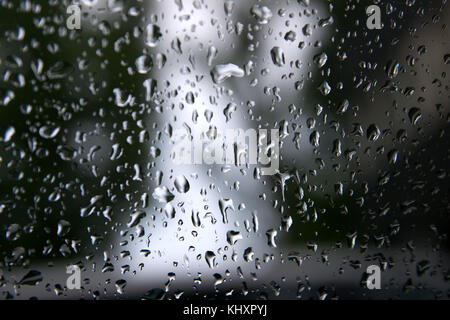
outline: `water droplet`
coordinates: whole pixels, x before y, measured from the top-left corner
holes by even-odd
[[[181,193],[187,193],[189,190],[190,186],[188,181],[184,175],[180,175],[175,179],[174,184],[177,191]]]
[[[400,65],[398,61],[396,60],[390,60],[387,65],[386,68],[386,72],[389,78],[393,79],[393,78],[397,77],[398,74],[400,69]]]
[[[165,203],[167,203],[173,200],[174,196],[165,186],[161,187],[157,187],[154,191],[152,195],[154,198],[160,202]]]
[[[235,209],[234,210],[233,200],[231,199],[220,199],[218,203],[219,204],[219,208],[222,215],[223,221],[224,224],[228,223],[228,218],[227,213],[228,215],[228,210],[230,210],[234,211]]]
[[[374,141],[378,140],[379,137],[381,133],[380,130],[377,125],[373,124],[372,124],[368,127],[367,132],[367,137],[369,140],[370,141]]]
[[[285,63],[285,56],[283,51],[280,47],[276,46],[271,49],[271,56],[272,60],[275,65],[280,67],[284,65]]]
[[[259,5],[260,4],[256,4],[251,8],[250,12],[255,19],[261,24],[266,24],[269,22],[273,15],[271,11],[268,7]]]
[[[5,131],[3,138],[4,143],[5,142],[9,142],[12,138],[16,132],[14,127],[13,126],[9,126]]]
[[[227,241],[230,245],[234,245],[238,240],[243,239],[243,238],[240,232],[239,231],[235,231],[231,230],[229,231],[228,231],[226,235],[227,237]]]
[[[271,247],[276,247],[275,238],[276,237],[278,233],[277,230],[273,229],[269,229],[266,233],[268,244]]]
[[[323,81],[319,87],[318,86],[319,91],[323,94],[322,95],[326,96],[326,95],[330,94],[331,90],[331,88],[327,81]]]
[[[53,125],[43,125],[39,130],[39,135],[44,138],[47,139],[52,139],[56,137],[60,131],[61,128],[59,126]]]
[[[126,287],[127,283],[127,281],[123,279],[120,279],[115,282],[115,284],[116,290],[118,294],[123,294],[124,292],[124,288]]]
[[[152,70],[153,65],[153,61],[151,57],[148,55],[141,55],[136,59],[135,64],[137,71],[141,74],[145,74]]]
[[[416,125],[419,120],[421,119],[422,115],[422,114],[419,108],[414,107],[409,110],[408,114],[410,121],[413,125]]]
[[[58,222],[57,229],[57,235],[60,237],[66,236],[70,230],[71,228],[71,223],[68,221],[62,219]]]
[[[145,42],[147,46],[152,47],[156,47],[158,44],[162,35],[161,31],[159,26],[155,24],[149,24],[146,26],[145,35]]]
[[[129,223],[127,223],[127,227],[130,228],[131,228],[139,224],[142,218],[144,218],[146,215],[145,211],[139,210],[137,210],[131,214],[131,219]]]
[[[324,53],[319,54],[315,56],[314,55],[313,61],[317,64],[319,68],[322,68],[326,63],[328,58],[327,54],[323,52]]]
[[[227,63],[229,64],[217,65],[212,69],[211,74],[213,81],[217,84],[219,84],[231,77],[243,77],[245,73],[243,69],[231,63]]]
[[[216,255],[211,251],[206,251],[205,255],[205,259],[209,268],[214,268],[216,265]]]

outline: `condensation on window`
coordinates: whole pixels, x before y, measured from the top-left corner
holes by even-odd
[[[256,1],[218,0],[162,0],[158,1],[84,0],[15,1],[0,0],[0,299],[312,299],[449,299],[450,259],[448,190],[449,132],[449,6],[446,0],[359,1],[311,0]]]

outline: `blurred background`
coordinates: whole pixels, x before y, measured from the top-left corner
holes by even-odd
[[[305,0],[264,1],[202,0],[79,0],[18,1],[0,0],[0,299],[448,299],[450,294],[449,187],[447,172],[449,156],[449,82],[447,77],[450,61],[448,26],[450,9],[446,0],[359,1]],[[272,176],[261,176],[257,165],[174,164],[175,130],[186,130],[186,135],[203,134],[213,139],[216,132],[235,129],[280,129],[280,171]],[[82,289],[72,290],[66,287],[66,267],[75,264],[81,267]],[[381,290],[368,290],[364,282],[368,265],[381,267]],[[366,8],[374,3],[381,8],[382,29],[368,30]],[[67,8],[74,3],[81,8],[81,29],[67,29]],[[229,64],[234,73],[220,73],[220,66]],[[239,146],[235,153],[247,152]]]

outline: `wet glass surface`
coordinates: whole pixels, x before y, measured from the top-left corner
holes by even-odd
[[[297,1],[170,0],[150,1],[92,0],[0,1],[0,299],[187,299],[191,298],[278,299],[435,299],[448,299],[450,273],[448,180],[449,146],[449,5],[446,0],[358,1],[345,0]],[[380,279],[373,278],[369,266],[375,266]]]

